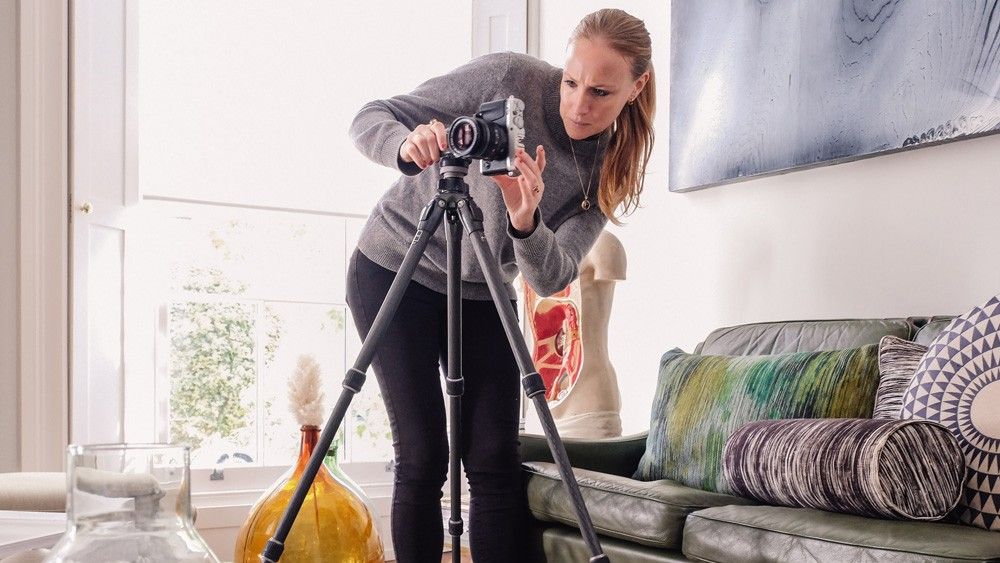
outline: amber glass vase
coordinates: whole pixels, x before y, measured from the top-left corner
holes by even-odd
[[[322,464],[285,542],[281,561],[303,562],[380,563],[384,561],[383,547],[378,534],[374,516],[363,501],[346,485],[333,476]],[[315,426],[301,426],[301,451],[294,466],[277,480],[273,485],[252,508],[237,537],[235,562],[258,563],[260,554],[267,542],[273,535],[308,463],[319,437],[319,429]]]

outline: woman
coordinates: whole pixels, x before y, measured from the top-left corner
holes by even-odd
[[[477,111],[481,103],[514,95],[525,102],[526,147],[536,147],[534,156],[520,149],[516,157],[517,177],[483,176],[472,165],[466,178],[472,196],[484,213],[484,233],[513,302],[516,298],[511,282],[519,271],[539,295],[546,296],[563,288],[577,276],[579,263],[609,219],[617,223],[617,210],[627,213],[636,207],[653,141],[652,123],[655,104],[650,39],[643,22],[620,10],[603,10],[587,15],[572,33],[564,70],[525,55],[505,53],[482,56],[444,76],[430,79],[411,93],[366,104],[355,117],[349,132],[359,150],[372,160],[404,173],[377,204],[361,234],[348,272],[348,303],[362,337],[366,337],[417,228],[420,211],[437,193],[438,170],[431,167],[447,147],[445,123]],[[439,368],[447,359],[445,226],[443,222],[431,239],[372,363],[393,431],[396,464],[391,533],[398,562],[439,562],[444,541],[440,501],[448,463],[448,446]],[[520,483],[517,434],[518,422],[519,372],[471,244],[462,244],[463,376],[462,457],[470,487],[470,540],[473,558],[480,563],[518,560],[527,515]]]

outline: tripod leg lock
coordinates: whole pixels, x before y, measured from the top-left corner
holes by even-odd
[[[545,386],[542,377],[536,372],[526,374],[522,378],[522,384],[527,396],[533,399],[536,395],[545,393]]]
[[[456,537],[461,536],[463,532],[464,528],[462,520],[449,519],[448,526],[449,535]]]
[[[446,378],[446,391],[449,396],[462,396],[464,393],[464,378],[460,378],[456,379]]]
[[[279,560],[284,548],[284,544],[272,537],[268,541],[259,557],[262,563],[273,563]]]
[[[342,385],[345,389],[349,389],[355,393],[359,393],[366,379],[366,374],[352,367],[348,371]]]

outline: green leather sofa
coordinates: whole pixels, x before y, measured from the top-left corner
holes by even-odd
[[[881,520],[807,509],[755,505],[751,500],[693,489],[668,480],[644,482],[631,479],[646,445],[645,433],[621,438],[595,441],[564,440],[569,457],[604,550],[613,563],[696,561],[723,562],[842,562],[865,561],[892,562],[1000,562],[1000,533],[966,526],[931,522]],[[907,318],[800,321],[749,324],[714,330],[694,351],[705,354],[748,355],[844,349],[878,342],[882,336],[889,334],[927,344],[948,324],[949,317],[915,317]],[[523,434],[520,441],[527,499],[532,516],[529,552],[525,561],[584,562],[591,557],[578,531],[572,507],[543,436]]]

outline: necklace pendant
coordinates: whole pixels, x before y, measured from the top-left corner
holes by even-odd
[[[589,210],[591,206],[589,199],[585,199],[581,202],[581,206],[583,210]]]

